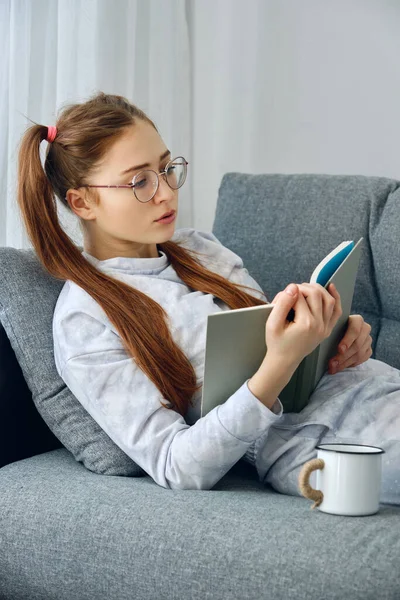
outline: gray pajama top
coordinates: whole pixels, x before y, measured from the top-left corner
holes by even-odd
[[[60,376],[85,409],[116,444],[162,487],[174,489],[211,489],[238,460],[252,452],[256,439],[282,418],[282,406],[278,397],[271,411],[250,392],[246,380],[237,391],[204,417],[200,418],[201,388],[193,398],[193,407],[189,405],[185,418],[175,411],[162,406],[168,402],[123,347],[121,338],[101,307],[86,291],[68,279],[62,289],[54,309],[53,330],[55,363]],[[180,346],[193,365],[199,384],[203,381],[206,328],[208,314],[229,309],[227,305],[213,295],[190,289],[178,276],[163,251],[158,258],[117,257],[100,261],[83,250],[82,255],[100,270],[126,283],[150,296],[167,311],[174,341]],[[226,247],[211,233],[199,231],[192,228],[176,229],[171,241],[181,241],[184,246],[205,253],[200,258],[203,265],[231,281],[254,287],[256,291],[245,290],[259,298],[267,300],[261,288],[244,267],[242,259]]]

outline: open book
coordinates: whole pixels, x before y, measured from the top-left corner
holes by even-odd
[[[201,417],[225,401],[249,378],[257,371],[267,352],[265,337],[265,325],[274,304],[265,305],[219,312],[208,315],[207,326],[203,390],[202,389]],[[341,297],[342,313],[330,336],[301,362],[287,385],[279,395],[285,412],[299,412],[306,406],[312,393],[327,369],[329,360],[337,353],[338,345],[345,333],[351,308],[355,284],[361,253],[362,237],[356,244],[352,241],[342,242],[318,264],[311,276],[310,283],[318,283],[327,289],[330,283],[334,283]]]

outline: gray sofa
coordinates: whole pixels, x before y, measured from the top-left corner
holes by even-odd
[[[130,477],[118,465],[107,471],[102,465],[107,448],[90,471],[91,448],[81,457],[72,447],[68,436],[63,438],[57,419],[47,410],[53,381],[38,376],[40,366],[51,351],[50,337],[37,339],[35,353],[23,353],[39,326],[32,326],[32,313],[46,319],[48,335],[52,307],[63,282],[56,281],[30,295],[37,279],[33,252],[0,248],[0,407],[2,467],[0,471],[0,600],[162,600],[261,600],[391,600],[400,599],[400,508],[383,504],[378,515],[356,518],[334,516],[310,510],[309,500],[282,495],[258,482],[255,469],[242,459],[209,491],[167,491],[133,468]],[[400,296],[398,289],[400,270],[400,182],[390,179],[359,176],[301,175],[251,175],[228,173],[221,182],[213,231],[222,243],[236,252],[270,299],[290,281],[307,281],[317,262],[342,240],[365,238],[352,312],[361,313],[372,326],[374,357],[400,368]],[[63,387],[54,378],[55,396],[62,403]],[[81,434],[79,417],[70,423],[71,432]],[[26,289],[15,282],[24,268]],[[8,266],[18,258],[18,268]],[[18,323],[11,318],[19,310]]]

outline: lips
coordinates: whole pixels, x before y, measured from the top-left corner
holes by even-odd
[[[175,210],[171,210],[167,212],[158,219],[155,221],[158,221],[162,219],[170,216],[175,213]]]

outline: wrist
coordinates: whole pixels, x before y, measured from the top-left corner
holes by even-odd
[[[288,382],[299,365],[301,361],[294,361],[282,356],[276,356],[271,353],[267,353],[264,358],[259,368],[263,373],[274,374],[279,380],[283,380],[287,379],[287,383]]]
[[[283,359],[266,355],[257,372],[249,379],[248,384],[249,389],[255,397],[266,406],[271,409],[282,390],[289,382],[298,365]]]

